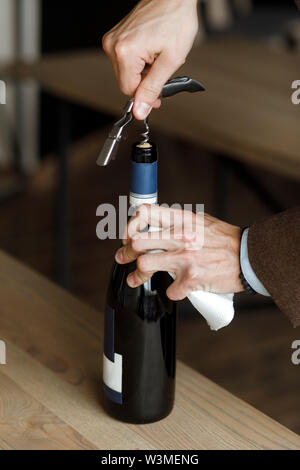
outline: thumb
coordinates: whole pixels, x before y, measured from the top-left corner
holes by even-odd
[[[170,59],[167,53],[161,53],[154,62],[149,71],[138,87],[135,96],[135,101],[133,111],[135,118],[141,120],[145,120],[155,105],[161,93],[163,87],[177,68],[177,64],[174,64]]]

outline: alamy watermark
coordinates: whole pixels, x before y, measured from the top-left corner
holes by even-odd
[[[0,365],[6,365],[6,345],[4,341],[0,340]]]
[[[167,204],[155,205],[143,205],[139,207],[131,207],[127,196],[119,196],[119,203],[117,207],[109,203],[103,203],[97,208],[96,215],[100,220],[97,225],[96,232],[98,239],[103,240],[109,239],[114,240],[118,239],[122,240],[127,234],[126,228],[130,217],[136,216],[136,223],[133,228],[133,233],[127,233],[131,237],[137,236],[140,238],[149,239],[172,238],[176,238],[180,239],[183,235],[197,235],[197,249],[203,245],[204,241],[204,204],[186,204],[182,205],[174,203],[171,207]]]
[[[296,351],[292,352],[291,360],[294,365],[300,365],[300,340],[296,340],[292,343],[291,348]]]
[[[5,105],[6,103],[6,83],[4,81],[0,80],[0,104]]]
[[[300,80],[294,80],[292,83],[291,88],[295,90],[292,94],[291,96],[291,100],[294,105],[299,105],[300,103]]]

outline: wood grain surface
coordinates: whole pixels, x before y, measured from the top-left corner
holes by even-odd
[[[300,77],[299,56],[286,52],[273,50],[262,43],[251,42],[240,38],[224,38],[209,41],[192,51],[187,62],[179,71],[177,75],[188,75],[203,82],[207,88],[207,92],[191,96],[184,93],[168,100],[159,112],[152,112],[151,123],[165,133],[185,139],[198,144],[212,151],[224,153],[238,159],[300,180],[300,136],[299,129],[300,107],[292,104],[291,97],[293,91],[291,87],[293,81]],[[59,96],[109,114],[119,116],[126,100],[119,92],[111,65],[106,57],[98,51],[83,51],[76,53],[71,53],[49,56],[34,64],[25,64],[10,68],[9,74],[22,77],[34,78],[49,91]]]
[[[66,292],[0,251],[0,338],[6,341],[7,351],[7,365],[0,366],[0,448],[9,449],[184,449],[300,449],[300,437],[293,433],[181,363],[178,364],[177,392],[175,408],[170,417],[158,423],[140,426],[129,425],[115,421],[105,414],[102,407],[101,378],[101,364],[103,333],[103,318],[102,314],[85,305]]]

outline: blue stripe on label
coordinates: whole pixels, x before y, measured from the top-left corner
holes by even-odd
[[[104,384],[103,385],[104,393],[107,398],[115,403],[122,405],[123,404],[122,395],[122,394],[115,391],[111,389]]]
[[[104,353],[108,359],[112,362],[114,362],[114,329],[115,317],[115,313],[114,309],[113,309],[107,305],[105,307],[105,325],[104,330],[105,328],[104,341]]]
[[[157,193],[157,162],[151,163],[140,163],[132,162],[131,185],[131,192],[140,195],[146,195],[153,194]]]

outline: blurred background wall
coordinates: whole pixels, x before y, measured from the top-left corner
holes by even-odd
[[[41,43],[40,39],[41,17],[41,0],[0,0],[0,60],[13,60],[20,59],[30,61],[39,58]],[[26,172],[31,172],[37,167],[39,159],[39,109],[40,103],[38,86],[33,83],[23,83],[16,86],[9,84],[7,104],[5,110],[11,126],[16,128],[19,138],[22,142],[21,150],[23,167]],[[0,148],[0,162],[5,163],[9,163],[12,159],[12,150],[4,134],[0,144],[2,144],[2,153]],[[4,125],[4,130],[8,127]]]

